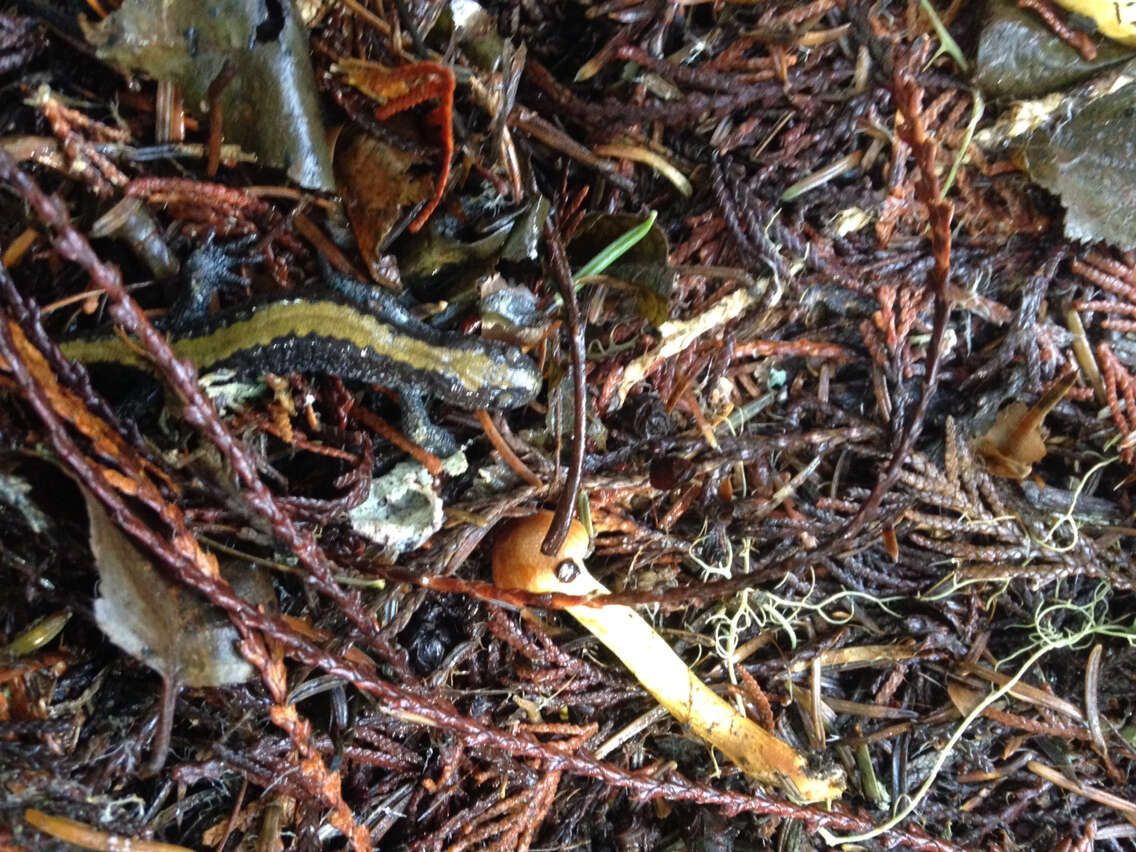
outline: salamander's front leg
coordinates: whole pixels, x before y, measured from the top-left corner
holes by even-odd
[[[399,386],[400,403],[402,415],[402,429],[410,440],[439,457],[448,457],[457,451],[456,441],[448,432],[430,421],[423,395],[416,389],[408,389],[403,386]]]
[[[255,236],[223,245],[210,242],[192,252],[184,266],[184,289],[171,308],[165,325],[173,332],[182,332],[195,327],[207,316],[209,304],[214,295],[224,283],[246,285],[246,280],[235,270],[241,265],[259,263],[262,259],[259,254],[250,254],[247,250],[255,240]]]

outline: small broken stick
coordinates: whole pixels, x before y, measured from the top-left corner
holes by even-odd
[[[671,715],[721,752],[756,781],[781,787],[804,802],[828,801],[839,797],[844,787],[840,771],[818,772],[810,769],[804,756],[738,712],[696,677],[672,649],[633,608],[619,605],[599,606],[566,606],[566,610],[613,652]],[[604,595],[608,590],[587,572],[583,560],[588,548],[588,535],[581,523],[573,522],[560,552],[554,557],[543,556],[539,548],[550,524],[553,513],[544,511],[515,522],[497,542],[493,558],[494,582],[501,587],[541,594]]]

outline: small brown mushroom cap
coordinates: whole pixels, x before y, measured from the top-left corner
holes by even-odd
[[[523,590],[532,593],[549,593],[586,594],[602,588],[587,573],[583,561],[589,550],[589,538],[586,529],[577,520],[571,523],[566,539],[557,555],[550,557],[541,553],[541,545],[554,517],[552,511],[542,510],[533,515],[513,521],[497,542],[493,554],[493,569],[494,583],[503,588]],[[568,560],[576,565],[575,572],[561,564]]]
[[[807,802],[837,799],[844,785],[837,774],[812,774],[803,755],[735,710],[702,682],[636,610],[616,603],[599,606],[571,605],[564,609],[620,659],[641,684],[683,725],[718,749],[753,778],[765,784],[780,785]],[[499,587],[536,593],[603,594],[606,589],[586,572],[583,562],[589,543],[585,528],[574,522],[558,555],[549,558],[539,550],[554,514],[544,510],[514,523],[498,539],[493,557],[494,581]]]

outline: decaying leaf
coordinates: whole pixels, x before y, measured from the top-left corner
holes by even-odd
[[[410,169],[423,161],[414,154],[395,147],[373,136],[365,134],[346,134],[335,147],[334,170],[337,191],[343,199],[360,250],[371,273],[377,273],[385,242],[402,211],[430,197],[434,179],[428,172],[414,178]]]
[[[502,226],[473,241],[464,241],[432,224],[417,235],[408,236],[402,244],[399,259],[404,280],[411,284],[431,283],[440,277],[451,277],[461,272],[464,277],[473,277],[490,272],[509,237],[512,229],[512,223],[506,221]]]
[[[626,282],[635,289],[638,312],[654,326],[661,326],[667,320],[667,310],[676,275],[674,269],[668,264],[669,250],[666,236],[657,224],[652,226],[646,235],[620,258],[605,269],[604,274]],[[575,270],[586,263],[600,251],[643,221],[643,217],[630,214],[591,214],[585,218],[567,248],[569,259]]]
[[[975,134],[975,141],[981,148],[998,149],[1009,143],[1018,162],[1036,183],[1058,196],[1066,210],[1064,234],[1071,239],[1086,242],[1104,240],[1124,249],[1136,248],[1136,60],[1118,47],[1097,52],[1105,61],[1090,67],[1080,60],[1061,61],[1059,50],[1054,55],[1030,49],[1026,46],[992,43],[985,52],[1004,55],[997,61],[993,58],[980,71],[979,82],[988,93],[1035,93],[1048,81],[1075,81],[1094,71],[1100,72],[1072,89],[1009,104],[994,125]],[[1018,49],[1024,54],[1043,53],[1047,58],[1021,58],[1026,65],[1036,59],[1041,67],[1036,76],[1023,70],[1022,85],[1015,81],[1014,58],[1001,62]]]
[[[308,41],[291,0],[125,0],[119,9],[97,24],[85,26],[85,36],[97,49],[99,57],[125,73],[140,71],[159,81],[173,81],[183,87],[185,108],[202,117],[208,113],[207,90],[227,66],[235,74],[221,95],[225,139],[257,154],[263,164],[282,169],[301,186],[329,191],[334,188],[327,145],[320,117],[315,81],[308,50]]]
[[[501,252],[501,259],[512,262],[533,261],[538,258],[544,225],[548,218],[551,210],[551,205],[547,198],[539,194],[534,200],[528,203],[515,221],[506,243]]]
[[[987,96],[1013,98],[1035,97],[1075,84],[1104,69],[1125,61],[1136,55],[1132,50],[1108,39],[1097,39],[1097,57],[1086,61],[1077,50],[1062,40],[1033,11],[1020,8],[1009,0],[997,0],[989,4],[979,41],[976,59],[975,82]]]
[[[240,655],[234,646],[239,637],[226,616],[196,594],[167,580],[113,523],[101,505],[84,490],[89,520],[90,544],[100,578],[100,595],[94,603],[96,622],[111,641],[158,672],[167,683],[195,687],[213,687],[242,682],[254,676],[254,670]],[[233,585],[247,598],[259,604],[274,600],[270,581],[243,566],[239,578],[235,572],[233,579],[244,580]]]
[[[983,437],[980,446],[980,452],[987,462],[989,471],[996,476],[1018,479],[1029,477],[1033,464],[1045,457],[1046,451],[1044,439],[1047,433],[1042,427],[1040,421],[1030,417],[1031,409],[1023,403],[1015,402],[1000,411],[994,424]]]
[[[1021,151],[1025,166],[1034,181],[1059,196],[1066,210],[1065,233],[1069,238],[1089,242],[1105,240],[1123,249],[1136,248],[1136,85],[1130,72],[1117,77],[1119,87],[1099,96],[1074,96],[1062,102],[1054,118],[1029,132]],[[1136,65],[1124,66],[1136,72]]]
[[[1051,387],[1034,406],[1028,407],[1023,403],[1016,401],[999,412],[993,425],[983,436],[978,446],[992,475],[1022,480],[1029,476],[1033,465],[1046,455],[1045,439],[1048,433],[1043,427],[1044,418],[1072,387],[1076,373],[1070,372]]]

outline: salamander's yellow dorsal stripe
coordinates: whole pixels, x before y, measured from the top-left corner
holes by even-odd
[[[347,343],[364,353],[368,350],[410,370],[441,373],[471,394],[488,387],[515,387],[518,383],[518,371],[486,348],[446,346],[417,338],[371,315],[332,301],[293,300],[261,306],[248,316],[198,336],[190,336],[170,341],[175,353],[205,369],[256,348],[265,347],[277,340],[311,335]],[[75,340],[62,345],[63,353],[71,359],[86,363],[109,362],[142,369],[148,366],[130,344],[116,336],[97,340]]]

